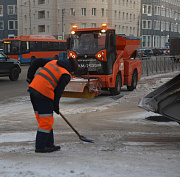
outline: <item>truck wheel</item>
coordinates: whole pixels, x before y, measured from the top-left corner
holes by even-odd
[[[119,95],[121,91],[122,82],[121,77],[121,75],[119,74],[117,74],[116,79],[115,88],[110,88],[110,94],[113,95]]]
[[[138,77],[137,72],[135,69],[133,72],[131,85],[129,86],[127,86],[128,91],[132,91],[136,88],[137,84]]]
[[[19,69],[17,67],[15,67],[13,68],[12,69],[10,73],[9,78],[11,81],[17,81],[19,77]]]

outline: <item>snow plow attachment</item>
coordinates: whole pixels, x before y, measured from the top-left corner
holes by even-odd
[[[63,91],[62,97],[77,98],[83,98],[92,99],[97,95],[100,93],[101,85],[101,81],[98,79],[89,79],[73,77],[69,83],[65,88],[64,93]]]
[[[152,111],[153,112],[158,113],[179,123],[180,123],[180,74],[179,74],[152,92],[150,93],[142,99],[138,106],[148,111]]]

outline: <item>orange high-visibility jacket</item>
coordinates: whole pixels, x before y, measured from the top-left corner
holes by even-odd
[[[36,90],[42,94],[43,95],[53,100],[54,100],[54,91],[57,86],[58,83],[62,74],[70,74],[66,69],[58,65],[57,64],[57,60],[53,60],[49,62],[38,72],[38,73],[33,80],[29,86],[30,87]]]

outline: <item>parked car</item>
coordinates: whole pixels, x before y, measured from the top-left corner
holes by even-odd
[[[153,53],[152,49],[145,49],[144,51],[144,55],[148,57],[152,56],[153,54]]]
[[[154,56],[161,55],[162,55],[162,51],[161,53],[160,49],[152,49],[153,54]]]
[[[12,59],[7,56],[2,52],[0,52],[0,77],[9,76],[9,79],[12,81],[17,81],[19,77],[19,75],[21,72],[20,62],[18,60],[14,59]]]
[[[145,49],[139,49],[137,50],[138,54],[138,57],[142,58],[140,57],[146,57],[144,53]]]

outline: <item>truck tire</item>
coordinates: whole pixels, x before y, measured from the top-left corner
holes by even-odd
[[[136,88],[137,84],[138,77],[137,72],[135,69],[133,72],[131,85],[129,87],[127,84],[127,89],[128,91],[132,91]]]
[[[116,77],[116,79],[115,88],[110,88],[110,94],[113,95],[119,95],[121,91],[122,82],[121,75],[118,73]]]
[[[19,77],[19,69],[17,67],[13,67],[10,73],[9,78],[11,81],[17,81]]]

